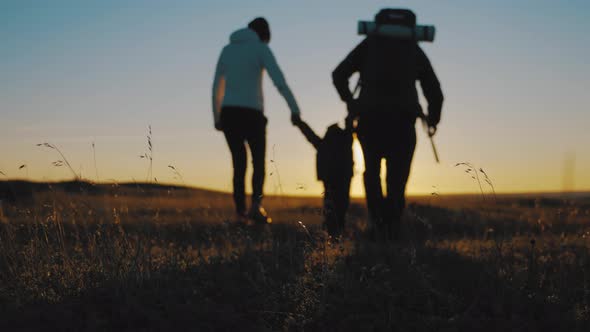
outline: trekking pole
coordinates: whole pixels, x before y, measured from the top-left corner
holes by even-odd
[[[429,133],[429,137],[430,141],[433,151],[435,159],[437,163],[441,163],[440,162],[436,147],[434,143],[433,138],[430,134],[430,130]]]
[[[434,155],[435,159],[437,163],[440,163],[439,157],[437,151],[433,138],[434,132],[430,130],[430,126],[429,128],[426,118],[426,115],[423,113],[421,111],[419,116],[426,131],[429,138]]]

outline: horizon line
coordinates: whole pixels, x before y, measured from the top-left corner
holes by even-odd
[[[124,181],[95,181],[88,179],[69,179],[46,181],[41,181],[29,179],[15,178],[0,179],[0,183],[5,182],[21,182],[39,184],[55,184],[77,182],[95,185],[145,185],[166,187],[166,186],[192,190],[201,190],[215,193],[231,195],[231,192],[217,189],[192,185],[166,182],[158,182],[136,181],[132,180]],[[498,196],[540,195],[590,195],[590,188],[586,189],[572,190],[559,191],[561,190],[543,190],[521,191],[506,191],[494,192]],[[491,192],[483,194],[477,190],[472,192],[468,192],[432,193],[425,193],[407,194],[408,197],[422,197],[465,196],[486,196],[495,195]],[[286,197],[309,198],[315,198],[322,197],[322,195],[311,195],[287,193],[288,194],[268,194],[264,197]],[[365,198],[365,195],[350,195],[351,198]]]

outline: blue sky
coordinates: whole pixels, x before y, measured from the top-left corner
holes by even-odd
[[[35,179],[58,179],[70,176],[65,169],[51,166],[55,153],[35,147],[36,143],[49,141],[60,146],[77,170],[90,179],[96,178],[90,143],[95,142],[99,180],[145,180],[147,166],[138,156],[145,151],[147,126],[151,124],[154,131],[154,175],[162,181],[176,182],[167,165],[176,165],[188,184],[230,191],[230,156],[222,135],[213,130],[210,97],[214,65],[231,32],[246,25],[255,16],[265,16],[271,24],[273,39],[270,44],[302,109],[303,117],[318,131],[345,117],[344,108],[331,83],[330,72],[361,39],[355,32],[357,19],[370,19],[382,7],[409,7],[417,13],[419,23],[437,25],[437,40],[431,44],[422,44],[440,78],[446,98],[437,143],[443,164],[435,165],[429,146],[421,131],[409,186],[410,193],[429,193],[435,185],[440,193],[478,191],[473,181],[452,165],[467,160],[489,171],[499,191],[562,190],[565,156],[575,154],[575,190],[590,190],[590,158],[587,153],[590,136],[586,90],[590,83],[590,40],[589,5],[587,1],[347,1],[85,1],[5,1],[0,2],[0,110],[1,114],[0,169],[10,177],[25,177],[18,165],[28,164],[28,176]],[[285,192],[299,194],[321,194],[321,185],[315,181],[313,149],[289,123],[287,106],[266,77],[265,82],[266,113],[269,118],[268,158],[276,161],[268,167],[279,167]],[[273,194],[279,181],[270,176],[266,191]],[[358,175],[352,191],[357,195],[363,194]]]

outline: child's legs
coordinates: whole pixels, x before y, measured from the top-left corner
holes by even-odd
[[[344,228],[346,219],[346,215],[350,201],[349,197],[350,185],[350,179],[345,179],[340,181],[324,181],[325,190],[324,199],[325,223],[329,233],[333,235],[340,233]]]
[[[335,207],[337,216],[338,226],[340,230],[344,230],[346,219],[346,215],[349,207],[350,201],[350,179],[346,180],[346,179],[338,183],[337,187],[337,191],[335,195]]]
[[[335,235],[338,230],[338,221],[337,206],[336,204],[338,200],[336,195],[338,191],[334,187],[332,183],[324,181],[324,205],[323,209],[324,219],[324,225],[326,229],[330,235]]]

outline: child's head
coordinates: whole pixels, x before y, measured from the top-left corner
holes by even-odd
[[[334,123],[327,128],[324,138],[326,138],[337,135],[340,135],[345,132],[344,131],[338,124],[339,123]]]

